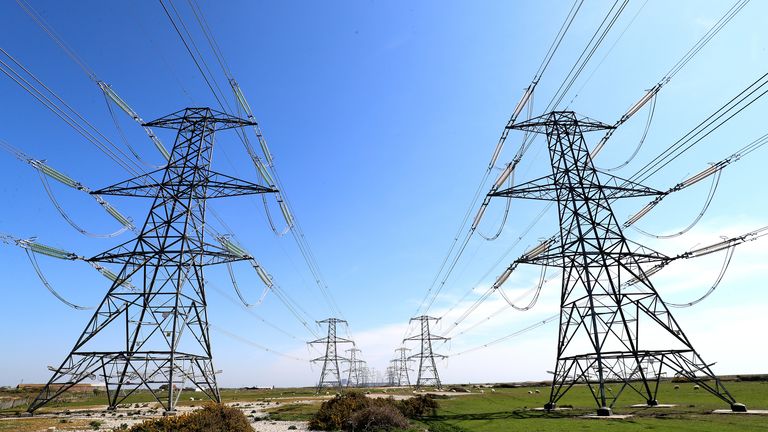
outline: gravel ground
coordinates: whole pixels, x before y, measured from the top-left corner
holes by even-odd
[[[146,404],[133,404],[129,407],[119,408],[114,411],[108,411],[101,409],[90,409],[74,410],[67,413],[63,412],[37,415],[34,417],[43,417],[59,419],[96,421],[100,422],[99,431],[105,431],[109,432],[122,430],[123,425],[130,427],[145,420],[162,416],[162,409],[156,409],[154,404]],[[309,431],[307,422],[293,421],[277,421],[269,420],[264,410],[267,406],[272,408],[276,406],[275,402],[268,403],[258,402],[235,402],[226,404],[238,408],[250,419],[252,428],[257,432],[281,432],[290,430],[303,431]],[[177,412],[181,414],[195,410],[195,407],[178,407]],[[63,430],[64,424],[61,425],[62,429],[57,428],[42,429],[46,432],[50,431]],[[93,429],[76,430],[65,429],[74,432],[92,432]]]

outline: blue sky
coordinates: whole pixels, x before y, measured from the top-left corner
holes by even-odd
[[[383,371],[441,262],[505,124],[566,15],[571,2],[434,2],[380,1],[300,2],[199,2],[229,64],[263,127],[287,193],[335,299],[370,365]],[[67,43],[147,121],[191,105],[216,104],[157,2],[76,2],[30,1]],[[685,53],[730,6],[730,2],[631,2],[568,96],[572,110],[612,124]],[[765,72],[768,37],[763,21],[768,5],[753,1],[660,92],[648,139],[635,160],[616,175],[627,177]],[[6,245],[1,247],[4,301],[0,304],[0,338],[6,347],[0,365],[0,385],[47,380],[47,365],[61,362],[91,314],[71,310],[49,295],[37,279],[22,250]],[[752,343],[768,322],[758,307],[768,299],[761,283],[766,271],[764,241],[737,249],[732,267],[716,294],[694,308],[675,311],[694,344],[719,373],[764,373],[765,345]],[[0,79],[3,119],[0,138],[96,189],[129,176],[4,76]],[[13,1],[0,4],[1,45],[115,142],[120,142],[100,90]],[[34,170],[6,154],[0,155],[2,211],[0,231],[89,255],[108,249],[120,240],[83,238],[61,219],[49,201]],[[675,240],[652,242],[631,230],[627,236],[670,254],[766,225],[763,191],[765,149],[726,169],[711,209],[692,232]],[[237,198],[213,204],[260,262],[315,320],[330,314],[290,237],[275,238],[255,200]],[[451,382],[541,379],[554,364],[556,325],[549,325],[516,339],[442,362],[444,378]],[[502,236],[493,243],[474,238],[430,314],[443,316],[468,289],[487,287],[511,260],[557,228],[553,211],[495,268],[490,268],[543,206],[538,203],[515,201]],[[304,362],[277,357],[212,330],[215,359],[222,385],[310,385],[320,371]],[[295,338],[268,328],[215,289],[210,295],[210,321],[218,327],[299,359],[318,356],[303,343],[312,338],[272,295],[254,311]],[[650,180],[649,185],[663,190],[764,134],[765,101],[760,100]],[[584,5],[536,91],[533,111],[539,115],[612,3],[598,0]],[[537,307],[527,313],[508,311],[439,348],[446,355],[483,344],[557,312],[557,281],[547,284]],[[680,302],[697,296],[715,280],[721,255],[669,267],[655,278],[662,297]],[[97,304],[109,286],[87,264],[39,259],[52,283],[73,302]],[[703,203],[708,187],[704,182],[669,199],[638,225],[653,232],[670,232],[688,224]],[[79,223],[101,233],[116,226],[90,198],[54,184],[57,197]],[[633,150],[645,124],[645,110],[618,131],[596,163],[603,167],[621,163]],[[255,175],[233,133],[217,135],[215,169],[253,179]],[[522,160],[520,180],[549,174],[543,139]],[[160,161],[140,127],[121,115],[121,129],[146,159]],[[255,302],[263,287],[247,265],[234,267],[249,299]],[[149,204],[147,200],[114,198],[111,203],[141,221]],[[524,293],[537,279],[537,269],[524,269],[510,281],[510,291]],[[501,215],[502,201],[494,201],[480,229],[492,232]],[[625,200],[614,207],[621,221],[644,204],[644,200]],[[213,284],[234,298],[224,269],[210,270]],[[502,299],[494,297],[466,323],[479,321],[501,306]],[[521,136],[512,134],[500,161],[510,161]],[[197,32],[186,2],[177,1],[189,27]],[[174,138],[166,132],[160,137],[168,144]]]

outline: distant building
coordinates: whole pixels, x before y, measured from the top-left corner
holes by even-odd
[[[67,391],[72,392],[84,393],[87,392],[92,392],[95,390],[101,390],[105,392],[106,388],[105,384],[97,383],[83,383],[79,384],[76,384],[67,389]],[[31,384],[23,383],[25,384],[20,384],[16,387],[18,390],[31,391],[41,391],[47,384]],[[53,391],[57,390],[60,386],[52,385],[51,388]]]

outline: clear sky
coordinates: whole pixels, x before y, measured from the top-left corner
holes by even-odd
[[[510,113],[534,74],[571,6],[567,1],[280,1],[199,1],[215,37],[264,130],[286,190],[327,283],[369,365],[383,372],[441,263]],[[85,62],[147,121],[188,106],[212,106],[216,103],[157,1],[69,2],[30,0],[32,5]],[[631,1],[560,106],[612,124],[670,69],[733,3],[726,1]],[[647,138],[636,159],[615,174],[627,177],[766,72],[768,3],[752,1],[660,92]],[[242,338],[304,360],[320,355],[304,343],[313,338],[272,294],[250,313],[237,303],[224,268],[210,270],[209,309],[215,360],[221,386],[312,385],[320,369],[243,343]],[[719,373],[764,373],[768,348],[764,340],[768,243],[759,241],[737,248],[730,270],[715,293],[696,307],[672,311],[702,356]],[[0,385],[46,381],[51,373],[45,368],[63,360],[92,312],[71,310],[46,292],[20,248],[0,244],[3,299],[0,303]],[[545,285],[539,302],[530,312],[507,311],[470,330],[504,304],[494,295],[452,334],[452,340],[434,350],[452,356],[439,364],[445,382],[545,380],[555,361],[557,327],[554,323],[488,348],[457,355],[557,313],[559,287],[556,280]],[[5,76],[0,76],[1,108],[0,137],[35,158],[42,159],[94,189],[128,178],[127,174]],[[0,3],[0,44],[112,140],[123,145],[98,86],[13,2]],[[671,255],[768,224],[764,187],[766,150],[762,149],[725,170],[710,210],[691,232],[673,240],[652,240],[628,229],[628,237]],[[3,152],[0,156],[1,231],[90,256],[128,239],[87,239],[72,229],[56,212],[33,169]],[[503,233],[495,242],[474,238],[429,314],[445,317],[438,334],[474,300],[457,301],[471,288],[481,293],[514,258],[558,229],[552,210],[497,266],[493,266],[543,207],[540,202],[514,201]],[[213,204],[247,247],[314,320],[331,314],[290,236],[278,238],[270,231],[258,200],[235,198]],[[764,116],[768,100],[759,100],[647,182],[663,190],[766,133]],[[534,113],[540,115],[613,2],[591,0],[584,5],[534,94]],[[663,298],[678,302],[689,301],[704,293],[717,277],[723,254],[671,265],[653,279]],[[39,258],[47,277],[68,299],[88,306],[100,302],[109,283],[84,263]],[[709,185],[707,181],[670,197],[637,225],[654,233],[671,233],[689,224],[703,205]],[[78,223],[98,233],[114,230],[116,225],[91,198],[54,183],[55,195]],[[645,126],[645,108],[616,133],[595,164],[606,168],[622,163],[634,150]],[[213,168],[253,180],[256,175],[234,133],[218,134]],[[521,162],[518,181],[550,174],[544,140],[537,140]],[[142,130],[126,116],[117,114],[126,137],[144,158],[155,163],[161,160]],[[246,263],[234,266],[245,295],[254,303],[264,287]],[[506,285],[513,297],[528,291],[538,280],[538,268],[521,269]],[[144,220],[149,200],[114,198],[110,202],[137,220]],[[480,228],[485,234],[496,230],[504,203],[494,200]],[[202,49],[207,47],[186,2],[175,3]],[[630,199],[615,205],[621,221],[645,204],[645,199]],[[499,162],[511,160],[521,136],[512,134]],[[209,50],[203,54],[222,85],[226,83]],[[600,134],[590,134],[587,141],[593,146]],[[266,326],[254,313],[283,331]]]

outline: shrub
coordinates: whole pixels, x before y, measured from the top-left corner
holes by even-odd
[[[408,427],[408,421],[399,410],[390,404],[376,404],[353,414],[349,421],[349,425],[353,431],[384,431],[394,429],[400,429]]]
[[[426,395],[420,395],[407,399],[402,400],[397,402],[397,407],[404,416],[410,418],[417,418],[422,417],[428,414],[431,415],[435,415],[438,404],[433,395],[428,394]]]
[[[199,410],[178,416],[147,420],[132,427],[129,432],[253,432],[245,415],[238,409],[219,404],[209,403]]]
[[[364,394],[355,391],[351,391],[338,396],[322,403],[320,408],[310,421],[308,426],[313,430],[340,430],[347,426],[354,412],[360,411],[369,406],[370,401]]]
[[[352,391],[335,397],[323,403],[318,411],[309,422],[310,430],[334,430],[378,431],[394,429],[401,429],[408,426],[407,418],[417,418],[429,414],[433,415],[438,406],[437,402],[432,395],[421,395],[396,402],[393,398],[378,398],[372,399],[359,392]]]

